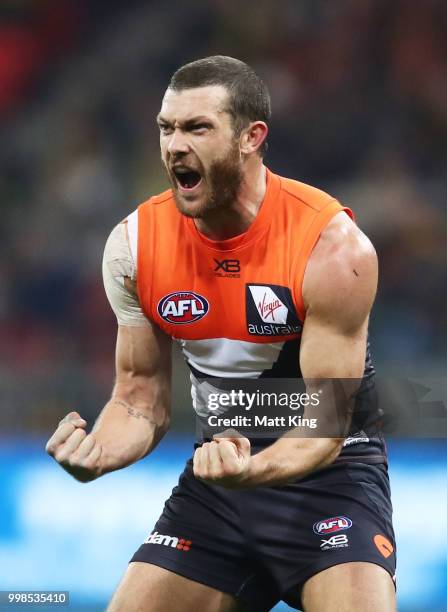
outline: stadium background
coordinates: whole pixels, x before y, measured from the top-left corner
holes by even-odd
[[[174,428],[151,459],[86,486],[74,482],[42,452],[45,440],[65,413],[76,408],[91,422],[107,398],[112,385],[115,322],[104,296],[100,274],[101,251],[110,229],[148,195],[164,188],[154,118],[170,73],[184,62],[216,52],[236,56],[254,65],[271,88],[274,110],[267,163],[274,170],[328,190],[355,210],[359,224],[374,241],[381,261],[380,290],[371,323],[372,348],[380,374],[437,378],[445,375],[447,359],[446,205],[447,159],[447,3],[443,0],[293,0],[269,1],[199,0],[180,2],[64,0],[2,0],[0,7],[0,397],[0,589],[70,589],[74,610],[102,610],[131,554],[149,532],[190,450],[193,426],[184,364],[175,353]],[[399,552],[400,611],[447,610],[445,526],[447,522],[447,454],[445,441],[390,440],[391,471]]]

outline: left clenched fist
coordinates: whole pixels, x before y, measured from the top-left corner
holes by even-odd
[[[193,460],[193,468],[195,477],[208,482],[232,489],[242,488],[246,485],[249,475],[249,470],[251,461],[250,446],[250,442],[247,438],[235,436],[235,437],[221,436],[216,436],[212,442],[205,443],[200,447],[196,449]]]

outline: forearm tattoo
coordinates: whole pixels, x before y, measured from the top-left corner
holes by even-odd
[[[127,411],[127,414],[137,419],[141,419],[142,418],[149,422],[149,423],[154,424],[150,419],[148,416],[137,410],[124,401],[117,399],[112,399],[113,403],[117,404],[124,407]]]

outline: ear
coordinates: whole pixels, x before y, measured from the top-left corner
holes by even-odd
[[[242,154],[248,155],[257,151],[265,140],[268,133],[268,127],[266,123],[261,121],[251,122],[248,127],[243,130],[240,137],[240,150]]]

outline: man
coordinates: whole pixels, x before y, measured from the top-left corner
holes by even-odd
[[[151,452],[169,428],[171,361],[171,337],[179,341],[191,370],[194,405],[198,411],[198,388],[203,377],[260,379],[266,377],[301,376],[306,380],[362,379],[371,390],[374,372],[367,347],[368,318],[377,287],[377,259],[372,245],[351,220],[351,213],[330,196],[310,186],[274,175],[263,164],[271,102],[265,85],[248,65],[232,58],[215,56],[184,65],[173,75],[158,116],[162,159],[173,189],[148,200],[113,230],[106,245],[103,268],[106,291],[119,322],[116,353],[116,382],[113,393],[89,436],[79,413],[69,413],[47,444],[47,451],[75,478],[84,482],[133,463]],[[311,438],[284,436],[268,445],[237,436],[199,441],[192,462],[188,463],[154,530],[134,556],[109,607],[109,612],[208,611],[269,610],[281,599],[307,612],[354,611],[388,612],[395,609],[394,569],[395,556],[385,452],[382,439],[367,436]]]

